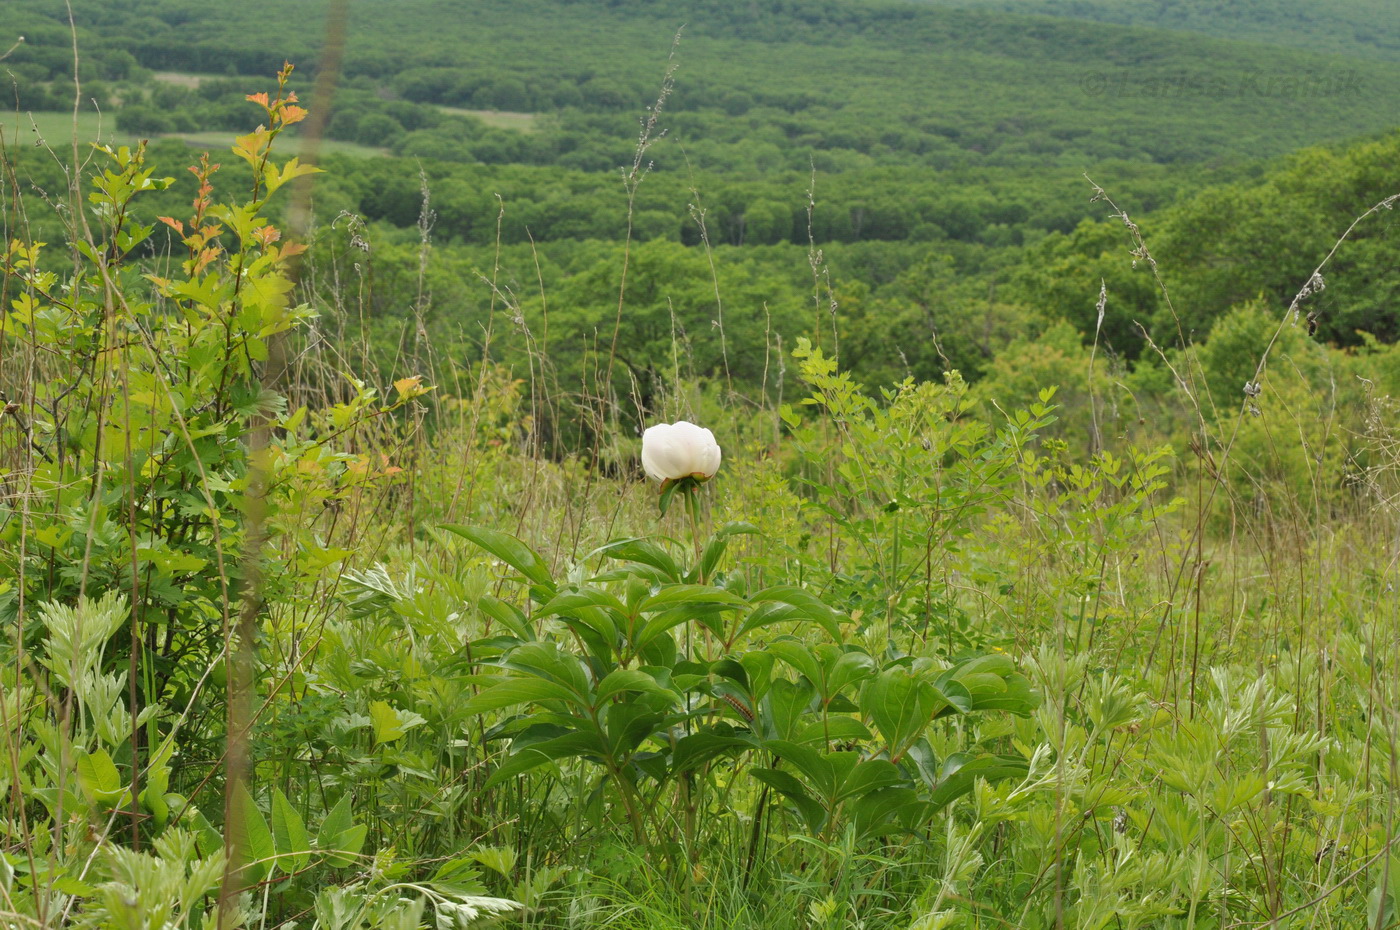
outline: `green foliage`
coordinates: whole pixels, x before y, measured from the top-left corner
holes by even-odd
[[[896,656],[882,671],[873,657],[845,640],[839,615],[801,587],[781,586],[748,592],[735,576],[714,571],[717,536],[700,548],[702,561],[687,571],[662,547],[641,538],[610,543],[593,554],[621,563],[578,582],[557,585],[540,557],[511,537],[481,528],[451,527],[525,576],[536,608],[510,625],[518,635],[478,641],[472,651],[504,673],[472,676],[479,690],[461,709],[471,716],[534,706],[534,713],[508,715],[488,732],[493,740],[509,739],[510,751],[498,757],[484,787],[497,787],[532,771],[579,757],[598,767],[590,793],[607,793],[629,821],[635,842],[677,858],[693,856],[698,840],[694,799],[721,789],[733,764],[767,755],[788,767],[750,767],[752,776],[787,799],[808,831],[819,837],[841,831],[848,822],[860,838],[920,830],[929,818],[972,789],[974,778],[998,779],[1025,773],[1024,761],[974,752],[955,753],[940,762],[924,735],[938,718],[997,710],[1028,714],[1036,704],[1028,685],[1005,657],[979,657],[948,667]],[[538,640],[531,626],[552,618],[567,630],[570,649],[552,635]],[[671,841],[673,812],[664,806],[673,793],[681,811],[679,843]],[[767,644],[755,639],[776,624],[795,631]],[[795,680],[776,675],[776,658],[798,673]],[[694,583],[714,572],[714,584]],[[830,639],[812,644],[816,630]],[[754,823],[764,816],[761,796]]]
[[[309,201],[310,167],[279,153],[305,117],[284,68],[275,86],[146,68],[253,70],[314,49],[266,0],[213,9],[165,0],[76,11],[84,89],[128,131],[179,132],[263,125],[170,180],[154,167],[189,154],[178,141],[99,147],[75,170],[36,146],[8,153],[0,346],[0,731],[0,903],[16,925],[463,928],[491,921],[537,927],[1026,928],[1388,927],[1399,896],[1392,852],[1395,503],[1400,485],[1391,198],[1396,138],[1251,160],[1394,122],[1385,62],[1358,75],[1361,93],[1303,114],[1293,97],[1082,94],[1085,63],[1157,88],[1187,72],[1219,83],[1275,67],[1277,50],[1024,16],[880,1],[693,5],[652,148],[623,186],[612,171],[638,156],[634,116],[652,101],[678,8],[630,1],[486,3],[477,19],[428,0],[385,11],[357,2],[329,134],[415,158],[333,159]],[[637,480],[635,427],[682,416],[714,427],[725,457],[713,480],[656,488]],[[0,14],[32,39],[7,54],[21,106],[67,106],[72,36],[29,0]],[[1219,15],[1189,1],[1159,10],[1163,22],[1219,31]],[[1328,47],[1355,55],[1348,12],[1320,5]],[[1282,42],[1298,11],[1287,4],[1252,19],[1253,35]],[[1127,3],[1039,9],[1140,22],[1146,8]],[[1111,215],[1077,178],[1087,165],[1135,215]],[[1300,54],[1291,68],[1344,69],[1356,60]],[[911,93],[910,73],[940,86],[938,101]]]
[[[823,436],[791,406],[780,411],[807,463],[805,479],[815,493],[819,508],[843,530],[843,541],[855,549],[846,557],[833,552],[832,563],[843,566],[832,580],[845,592],[851,609],[872,623],[882,621],[887,639],[896,642],[896,630],[917,631],[922,643],[948,655],[968,646],[969,617],[958,608],[948,586],[949,575],[968,568],[968,538],[985,513],[1005,503],[1017,480],[1017,461],[1026,445],[1052,421],[1051,408],[1042,404],[1008,422],[1006,430],[993,435],[986,421],[967,416],[972,406],[965,383],[953,372],[942,385],[908,381],[884,393],[885,407],[866,394],[820,350],[801,340],[794,354],[812,394],[800,403],[822,413],[820,423],[836,427],[837,436]]]

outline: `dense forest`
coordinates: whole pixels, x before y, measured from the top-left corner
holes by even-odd
[[[951,5],[1067,17],[1116,24],[1142,25],[1246,40],[1269,45],[1388,60],[1400,59],[1400,30],[1385,0],[1160,0],[1006,0],[943,0]]]
[[[1056,17],[890,2],[773,4],[477,3],[466,17],[446,13],[451,4],[421,2],[396,11],[394,29],[370,29],[382,6],[350,3],[350,43],[325,133],[398,156],[332,159],[315,207],[327,226],[316,254],[339,255],[330,221],[347,212],[379,226],[366,299],[374,316],[404,319],[410,305],[446,330],[469,331],[491,296],[472,282],[500,246],[534,243],[534,250],[506,249],[504,267],[524,294],[539,262],[547,283],[607,275],[622,237],[710,248],[720,269],[738,266],[748,294],[734,294],[726,324],[792,339],[812,328],[806,251],[822,246],[842,301],[848,360],[861,375],[934,377],[948,363],[975,379],[1011,336],[1065,321],[1089,341],[1098,278],[1112,283],[1101,337],[1112,356],[1137,360],[1145,331],[1166,345],[1176,341],[1148,276],[1119,260],[1125,246],[1086,175],[1155,231],[1164,272],[1187,288],[1185,329],[1198,341],[1228,308],[1257,298],[1286,302],[1326,239],[1385,193],[1394,141],[1343,151],[1336,143],[1395,125],[1397,65],[1311,52],[1287,55],[1261,45],[1076,21],[1089,6]],[[315,30],[284,29],[254,44],[247,37],[287,16],[287,5],[269,0],[205,10],[171,0],[74,10],[89,100],[121,100],[108,122],[129,135],[236,130],[248,122],[246,99],[285,58],[300,65],[294,85],[306,92],[317,61]],[[26,36],[6,61],[21,110],[67,106],[72,54],[65,18],[35,2],[9,4],[0,28]],[[1353,278],[1323,298],[1339,306],[1319,317],[1324,337],[1342,347],[1398,335],[1383,285]],[[701,302],[672,301],[701,377],[714,375],[718,347]],[[629,194],[616,170],[635,161],[639,115],[664,95],[661,115],[639,166],[647,179]],[[424,207],[432,213],[431,303],[415,301],[414,247]],[[58,178],[51,160],[24,150],[23,165],[44,186]],[[1287,29],[1300,13],[1284,8],[1235,20]],[[577,307],[583,332],[608,301],[598,292]],[[1207,13],[1186,3],[1161,14],[1195,22]],[[1240,251],[1233,243],[1267,236],[1272,252]],[[298,21],[315,22],[325,4],[297,3]],[[1045,269],[1073,267],[1081,273],[1048,283]],[[1384,250],[1391,239],[1381,224],[1365,234]],[[1309,143],[1335,147],[1269,162]],[[189,197],[185,178],[157,208]],[[1142,13],[1126,3],[1113,9],[1133,23]],[[528,122],[492,120],[501,113],[530,114]]]

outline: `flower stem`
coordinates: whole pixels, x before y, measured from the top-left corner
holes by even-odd
[[[699,490],[698,486],[693,485],[683,489],[685,500],[686,509],[689,516],[693,549],[698,583],[705,584],[707,580],[704,576],[701,560],[702,556],[702,549],[700,539],[700,513]]]

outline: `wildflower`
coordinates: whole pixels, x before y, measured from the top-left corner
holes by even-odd
[[[647,429],[643,435],[641,459],[644,470],[652,479],[665,483],[691,478],[701,481],[707,480],[717,472],[721,462],[721,450],[710,430],[685,421],[679,421],[673,424],[658,424]]]

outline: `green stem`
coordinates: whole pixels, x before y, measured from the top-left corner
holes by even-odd
[[[682,489],[691,529],[691,537],[697,575],[697,580],[701,585],[706,583],[701,564],[702,554],[702,549],[700,541],[700,514],[699,489],[697,485],[692,485]]]

